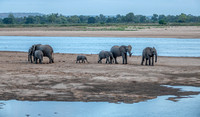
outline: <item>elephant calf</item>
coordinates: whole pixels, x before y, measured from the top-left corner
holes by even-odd
[[[76,60],[76,64],[78,61],[80,63],[81,60],[83,64],[84,63],[85,63],[86,60],[88,64],[89,62],[88,63],[87,58],[83,55],[78,55]]]
[[[108,63],[112,64],[113,58],[113,54],[109,51],[102,51],[104,50],[100,51],[99,56],[99,58],[98,63],[102,63],[102,59],[105,59],[106,57],[106,65]]]
[[[42,64],[43,58],[43,52],[40,50],[36,50],[34,54],[34,60],[36,65],[37,63],[38,58],[39,59],[39,63]]]

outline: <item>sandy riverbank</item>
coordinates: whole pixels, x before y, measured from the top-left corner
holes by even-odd
[[[16,99],[19,100],[46,100],[69,101],[94,101],[123,102],[132,103],[154,98],[161,95],[173,95],[180,96],[192,94],[197,94],[193,92],[181,92],[177,89],[167,88],[160,85],[183,85],[196,86],[200,87],[200,58],[186,57],[158,57],[158,62],[153,66],[140,66],[141,56],[134,56],[128,59],[128,65],[118,64],[97,64],[98,55],[86,55],[89,62],[88,64],[76,64],[75,62],[76,54],[66,54],[58,53],[54,54],[55,63],[49,65],[47,57],[44,60],[44,64],[32,64],[27,62],[27,53],[23,52],[4,52],[0,51],[0,100]],[[121,57],[118,59],[121,64]]]
[[[42,27],[24,28],[0,28],[0,36],[57,36],[76,37],[140,37],[159,38],[200,38],[200,26],[172,26],[158,27],[152,26],[150,27],[130,27],[130,29],[133,28],[131,31],[96,31],[100,27],[89,28],[84,31],[81,29],[74,27]],[[93,30],[95,31],[90,31]]]

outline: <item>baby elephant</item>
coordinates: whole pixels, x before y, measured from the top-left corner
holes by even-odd
[[[40,50],[36,50],[34,54],[34,60],[36,65],[37,63],[38,58],[39,59],[39,63],[42,64],[43,58],[43,52]]]
[[[98,63],[102,63],[102,59],[105,59],[106,57],[106,63],[108,63],[112,64],[113,60],[113,54],[109,51],[102,51],[104,50],[100,51],[99,56],[99,58]]]
[[[78,61],[80,63],[81,60],[83,64],[84,63],[85,63],[86,60],[88,64],[89,62],[88,63],[87,58],[83,55],[78,55],[76,60],[76,64]]]

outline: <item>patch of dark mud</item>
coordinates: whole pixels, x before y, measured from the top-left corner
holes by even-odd
[[[97,84],[93,84],[95,85],[88,84],[88,86],[91,86],[95,88],[88,88],[84,89],[85,92],[89,92],[94,95],[103,95],[101,99],[102,101],[115,102],[133,103],[143,101],[150,99],[156,98],[158,96],[169,95],[173,95],[177,97],[182,97],[190,95],[198,95],[200,92],[185,91],[185,92],[180,91],[180,89],[176,89],[158,85],[160,84],[144,83],[139,83],[135,82],[129,83],[125,83],[119,82],[121,83],[117,83]],[[113,97],[111,96],[114,95]],[[92,100],[94,100],[93,98]],[[97,99],[96,101],[98,101]],[[100,99],[100,96],[99,97]]]
[[[151,99],[157,98],[157,96],[169,95],[173,95],[177,97],[184,97],[190,95],[198,95],[200,92],[184,91],[184,92],[179,89],[176,88],[166,87],[156,83],[150,83],[128,82],[118,82],[114,83],[108,82],[94,82],[87,79],[81,78],[83,79],[64,79],[61,81],[51,81],[44,83],[45,82],[40,82],[28,85],[22,85],[13,87],[9,86],[5,87],[11,91],[9,92],[4,92],[0,94],[0,100],[9,100],[13,99],[18,100],[41,101],[74,101],[95,102],[110,102],[117,103],[121,102],[128,103],[134,103]],[[74,87],[63,89],[54,89],[50,87],[52,86],[61,83],[61,82],[67,85],[70,83],[72,83],[76,84],[77,83],[82,85],[78,87]],[[19,95],[20,90],[24,90],[25,89],[32,91],[35,91],[40,92],[33,95]],[[51,93],[45,93],[49,91]],[[42,86],[43,87],[38,87],[38,86]]]
[[[179,74],[172,73],[174,74],[170,73],[163,73],[164,75],[168,75],[172,77],[172,78],[181,77],[188,78],[192,77],[196,77],[200,76],[200,73],[177,73]]]

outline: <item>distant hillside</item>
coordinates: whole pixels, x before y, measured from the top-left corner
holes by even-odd
[[[20,18],[21,17],[34,16],[40,16],[45,14],[37,13],[0,13],[0,18],[5,18],[9,16],[9,14],[13,14],[14,16],[15,17]]]

